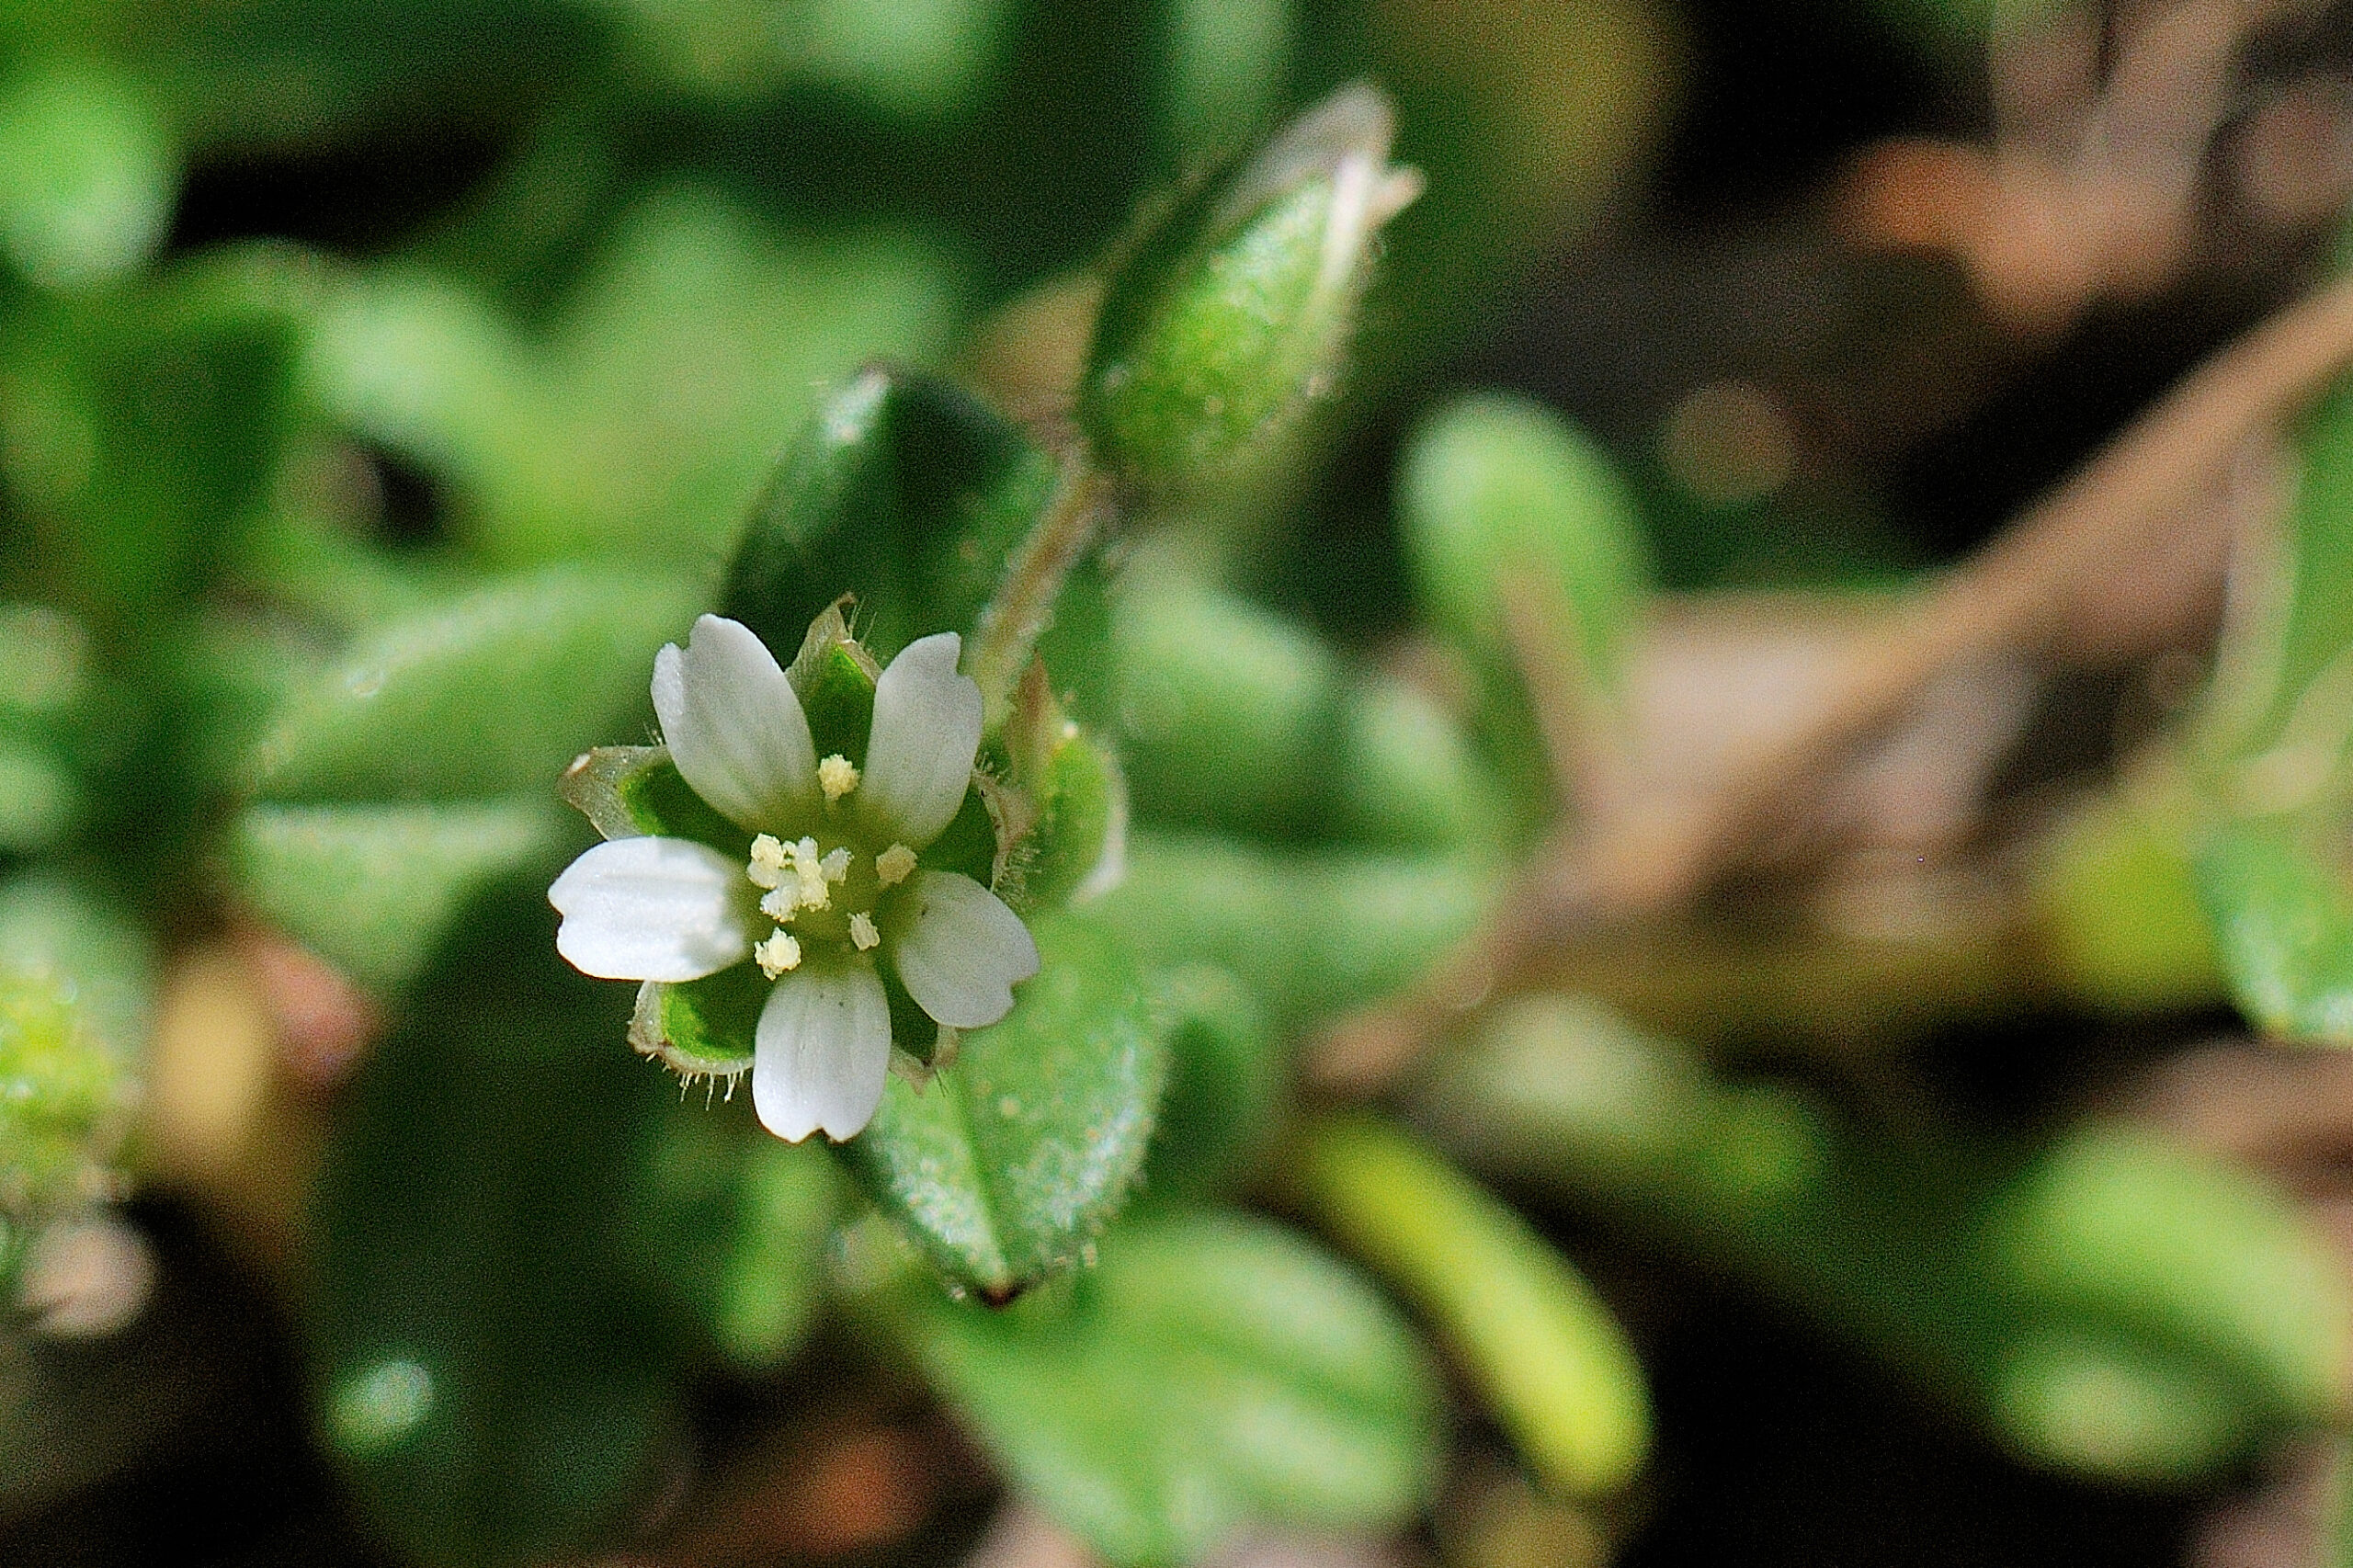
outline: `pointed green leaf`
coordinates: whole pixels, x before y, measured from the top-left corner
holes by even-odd
[[[230,833],[227,856],[238,891],[258,914],[369,985],[390,992],[403,986],[429,957],[468,899],[495,879],[548,856],[560,843],[561,822],[545,797],[525,796],[498,801],[293,806],[259,802],[242,812]]]
[[[885,658],[915,637],[947,629],[969,634],[1009,554],[1042,512],[1057,483],[1056,465],[1016,428],[969,394],[934,378],[878,365],[833,393],[811,418],[752,516],[729,572],[722,612],[753,628],[773,648],[797,648],[808,625],[841,594],[856,595],[860,638]]]
[[[1880,1126],[1782,1084],[1721,1082],[1694,1052],[1644,1034],[1596,1005],[1573,998],[1529,996],[1496,1012],[1435,1072],[1422,1115],[1444,1146],[1511,1177],[1540,1181],[1653,1238],[1671,1254],[1740,1276],[1874,1353],[1928,1392],[1981,1414],[2006,1442],[2039,1465],[2120,1479],[2172,1482],[2216,1472],[2266,1435],[2329,1421],[2340,1408],[2353,1306],[2325,1240],[2281,1194],[2243,1171],[2152,1133],[2085,1125],[2036,1148]]]
[[[1001,1302],[1074,1261],[1121,1204],[1142,1165],[1167,1072],[1166,1022],[1130,954],[1099,926],[1071,914],[1035,924],[1042,971],[1018,989],[1014,1011],[995,1026],[963,1034],[957,1057],[922,1089],[894,1076],[872,1124],[838,1152],[878,1205],[902,1222],[937,1267],[955,1285]]]
[[[654,653],[692,616],[693,594],[683,581],[562,567],[483,586],[428,613],[402,619],[371,637],[280,716],[255,757],[255,777],[264,796],[284,801],[352,801],[477,797],[547,788],[581,750],[644,729]]]
[[[963,1410],[1023,1488],[1119,1568],[1196,1562],[1250,1522],[1307,1529],[1386,1531],[1404,1520],[1427,1495],[1438,1456],[1434,1382],[1412,1336],[1365,1282],[1291,1233],[1262,1221],[1219,1215],[1135,1223],[1104,1242],[1100,1268],[1082,1278],[1070,1306],[1042,1301],[995,1314],[924,1293],[905,1300],[895,1321],[934,1379]]]
[[[2280,1038],[2353,1046],[2353,879],[2348,879],[2345,848],[2326,846],[2324,835],[2277,823],[2241,822],[2219,829],[2199,857],[2199,886],[2237,1004],[2262,1030]]]

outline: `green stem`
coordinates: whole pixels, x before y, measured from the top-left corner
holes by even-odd
[[[1094,540],[1108,507],[1108,484],[1082,450],[1069,458],[1052,500],[1011,557],[999,589],[978,617],[967,672],[982,689],[986,726],[993,731],[1004,719],[1011,695],[1051,618],[1056,601],[1069,573]]]

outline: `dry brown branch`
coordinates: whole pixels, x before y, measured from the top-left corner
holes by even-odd
[[[1495,916],[1413,993],[1333,1028],[1310,1058],[1310,1076],[1335,1092],[1372,1093],[1413,1060],[1447,1020],[1570,931],[1631,916],[1654,915],[1694,898],[1754,850],[1861,743],[1901,716],[1929,683],[1963,665],[2000,654],[2049,652],[2060,642],[2069,610],[2115,562],[2147,549],[2183,495],[2205,486],[2246,442],[2309,400],[2353,357],[2353,278],[2336,282],[2277,314],[2192,373],[2054,493],[2020,517],[1967,563],[1890,612],[1855,640],[1827,702],[1725,774],[1722,788],[1666,807],[1637,802],[1539,853],[1501,900]]]

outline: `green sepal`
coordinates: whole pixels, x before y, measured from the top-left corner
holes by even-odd
[[[962,1033],[956,1057],[920,1088],[894,1075],[870,1126],[836,1152],[875,1203],[897,1220],[951,1285],[1000,1303],[1075,1261],[1123,1201],[1142,1163],[1167,1074],[1166,1015],[1128,951],[1097,925],[1068,913],[1032,925],[1043,967],[1018,988],[1014,1010],[996,1025]]]
[[[1012,779],[1008,797],[996,810],[999,841],[1006,845],[1008,871],[999,891],[1018,912],[1051,911],[1113,885],[1123,871],[1129,806],[1125,777],[1110,748],[1065,713],[1047,685],[1043,665],[1033,664],[1017,693],[1004,741]]]
[[[561,798],[585,815],[605,840],[635,836],[666,836],[694,839],[733,855],[742,851],[746,841],[742,831],[702,801],[682,778],[665,746],[595,747],[576,759],[557,782]]]
[[[1389,1531],[1427,1497],[1438,1456],[1435,1380],[1413,1335],[1365,1280],[1290,1232],[1265,1221],[1220,1213],[1134,1222],[1104,1240],[1100,1266],[1078,1278],[1067,1302],[1043,1299],[992,1314],[915,1287],[885,1305],[885,1317],[1026,1492],[1116,1568],[1157,1568],[1205,1559],[1230,1535],[1255,1522],[1313,1531]]]
[[[701,1077],[733,1078],[753,1066],[757,1019],[773,987],[755,964],[738,963],[698,980],[687,982],[646,982],[642,984],[630,1026],[630,1044],[641,1054],[655,1058],[688,1082]]]
[[[876,687],[882,668],[878,661],[851,633],[845,609],[852,602],[846,597],[829,605],[808,624],[787,674],[809,723],[816,756],[841,755],[862,768],[870,742]]]
[[[790,647],[829,604],[847,592],[858,599],[865,642],[887,655],[924,633],[947,629],[969,634],[1008,556],[1045,509],[1058,480],[1055,463],[1017,428],[970,394],[941,380],[894,367],[874,365],[830,395],[813,415],[754,512],[729,568],[721,612],[750,627],[774,648]]]
[[[2236,822],[2218,828],[2197,858],[2199,888],[2236,1003],[2259,1029],[2275,1037],[2343,1046],[2353,1045],[2353,887],[2341,835],[2307,831],[2287,823]]]
[[[995,878],[999,850],[995,814],[991,809],[981,785],[969,786],[963,802],[938,838],[922,851],[922,862],[926,869],[960,872],[989,887]]]

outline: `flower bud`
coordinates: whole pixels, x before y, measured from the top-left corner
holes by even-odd
[[[1106,466],[1147,489],[1169,490],[1215,478],[1267,444],[1308,399],[1328,391],[1365,281],[1378,229],[1419,193],[1419,176],[1388,163],[1393,119],[1387,100],[1370,86],[1348,86],[1302,119],[1230,178],[1208,182],[1148,223],[1112,271],[1080,392],[1079,420]]]

